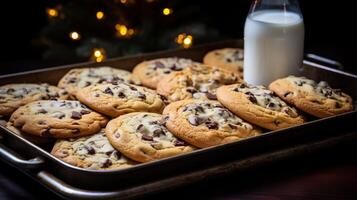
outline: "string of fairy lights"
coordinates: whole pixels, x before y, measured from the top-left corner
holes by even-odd
[[[115,31],[115,36],[122,39],[129,39],[133,37],[138,31],[133,28],[128,26],[123,23],[118,23],[113,27],[113,31]],[[194,39],[192,35],[187,33],[180,33],[172,40],[182,48],[190,48],[193,44],[193,39]],[[104,61],[107,57],[105,49],[100,47],[96,47],[92,49],[89,59],[96,62],[100,62]],[[63,13],[61,13],[61,5],[46,9],[46,13],[49,19],[60,19],[65,17]],[[73,30],[68,33],[68,37],[72,40],[77,41],[81,40],[84,36],[77,30]],[[103,10],[99,10],[95,12],[95,16],[98,21],[105,20],[107,14]],[[163,16],[168,16],[173,15],[174,11],[173,9],[168,7],[164,7],[161,11]],[[136,2],[133,0],[115,0],[123,4],[130,4]],[[150,3],[156,0],[145,0]]]

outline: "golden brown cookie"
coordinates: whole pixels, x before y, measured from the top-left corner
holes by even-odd
[[[56,87],[46,84],[8,84],[0,87],[0,115],[4,116],[8,116],[12,114],[17,108],[31,102],[39,100],[43,100],[62,99],[62,100],[67,99],[68,95],[67,92]]]
[[[244,121],[225,108],[217,101],[193,100],[182,100],[169,104],[164,110],[163,114],[168,116],[166,123],[166,127],[174,134],[189,143],[193,145],[201,148],[223,144],[240,140],[246,138],[258,135],[262,132],[260,129]]]
[[[146,162],[177,155],[193,151],[195,148],[177,138],[164,126],[164,120],[162,119],[162,115],[154,113],[138,112],[123,115],[110,121],[106,128],[106,134],[111,144],[118,150],[128,157],[139,162]]]
[[[235,114],[251,123],[255,124],[261,127],[271,130],[275,130],[285,128],[292,126],[301,124],[305,121],[303,117],[298,113],[296,109],[288,105],[271,91],[267,89],[263,86],[254,86],[243,83],[241,84],[236,84],[219,87],[217,91],[217,98],[221,103]]]
[[[58,87],[62,88],[68,91],[71,96],[75,97],[78,89],[86,87],[91,85],[103,83],[118,82],[116,83],[123,82],[131,84],[140,85],[140,81],[134,76],[129,72],[127,71],[106,66],[101,67],[91,68],[78,68],[70,70],[58,83]]]
[[[173,57],[169,57],[167,58],[160,58],[146,61],[142,62],[135,66],[133,70],[133,74],[140,79],[141,83],[145,86],[156,90],[158,82],[163,78],[172,72],[181,71],[185,68],[190,66],[193,64],[198,63],[193,61],[190,59]]]
[[[195,64],[179,72],[172,73],[162,79],[159,83],[157,88],[157,92],[167,98],[171,102],[187,99],[203,99],[216,100],[216,90],[219,86],[242,82],[242,79],[240,79],[238,74],[230,71],[225,70],[215,66],[211,66],[199,64]]]
[[[138,86],[124,83],[110,83],[108,84],[102,84],[89,86],[78,90],[77,96],[78,100],[95,110],[99,112],[112,117],[116,117],[120,115],[132,112],[145,111],[150,112],[161,113],[164,107],[164,104],[160,96],[153,90]]]
[[[9,121],[17,128],[26,133],[44,137],[63,138],[70,138],[93,134],[98,132],[103,127],[106,125],[107,121],[106,117],[89,109],[84,105],[77,101],[59,100],[58,101],[52,100],[43,100],[41,101],[36,101],[25,105],[16,110],[11,116]]]
[[[344,93],[339,89],[332,89],[326,82],[322,81],[318,83],[310,79],[303,77],[290,76],[285,78],[279,79],[273,82],[269,85],[269,89],[273,91],[281,98],[289,103],[306,112],[314,116],[322,118],[331,116],[354,110],[353,109],[352,98],[348,95]]]
[[[208,65],[213,65],[218,66],[231,71],[238,72],[242,78],[243,76],[243,67],[244,53],[243,49],[237,48],[224,48],[222,49],[218,49],[208,52],[204,57],[203,62]]]
[[[71,139],[61,139],[57,141],[52,150],[51,154],[60,159],[72,165],[82,168],[98,170],[102,170],[121,169],[131,167],[137,163],[127,158],[118,151],[114,149],[108,140],[103,129],[100,132],[93,135]]]

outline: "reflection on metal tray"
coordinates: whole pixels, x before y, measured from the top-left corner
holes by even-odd
[[[357,117],[357,110],[325,119],[315,119],[302,125],[277,131],[272,131],[259,136],[228,144],[198,150],[191,153],[172,157],[148,163],[138,165],[127,169],[98,171],[78,168],[70,165],[52,156],[49,152],[53,144],[47,144],[37,145],[1,126],[0,129],[2,136],[0,140],[0,157],[10,163],[54,192],[66,198],[89,199],[131,198],[190,183],[241,169],[248,168],[281,159],[298,154],[306,153],[319,148],[344,141],[357,138],[357,128],[354,124]],[[173,56],[190,58],[197,61],[201,61],[204,54],[209,50],[226,47],[243,47],[241,40],[223,42],[199,46],[186,50],[180,49],[107,60],[101,63],[84,63],[8,75],[0,76],[0,85],[17,82],[45,82],[56,85],[58,81],[69,69],[79,67],[89,67],[104,65],[130,70],[141,61],[155,58]],[[305,60],[300,74],[318,81],[326,80],[334,87],[343,89],[355,99],[357,99],[357,76]]]

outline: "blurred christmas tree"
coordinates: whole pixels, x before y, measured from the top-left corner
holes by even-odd
[[[207,26],[208,16],[200,16],[200,6],[191,2],[188,6],[186,1],[172,0],[74,0],[69,1],[59,0],[55,1],[51,0],[46,11],[49,23],[42,31],[36,43],[45,47],[44,59],[71,59],[84,60],[89,59],[100,62],[106,58],[170,48],[174,48],[179,46],[183,48],[190,48],[193,44],[210,41],[217,39],[219,34],[216,30]]]

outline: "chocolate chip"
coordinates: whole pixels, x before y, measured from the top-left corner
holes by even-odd
[[[47,124],[46,121],[42,120],[41,120],[37,122],[37,124],[42,125],[46,125]]]
[[[248,99],[253,103],[257,103],[257,100],[253,93],[249,92],[244,93],[247,95],[248,95]]]
[[[192,94],[197,92],[197,90],[193,88],[187,88],[186,91]]]
[[[80,114],[85,115],[91,113],[91,111],[87,110],[82,110],[81,109]]]
[[[144,101],[146,99],[146,95],[142,93],[139,92],[138,97],[139,98],[143,99]]]
[[[197,126],[202,123],[202,119],[197,116],[190,115],[188,118],[189,123],[192,125]]]
[[[144,127],[143,124],[139,124],[136,129],[136,131],[142,132],[140,131],[142,131]]]
[[[120,138],[120,133],[116,132],[118,133],[115,133],[115,136],[114,134],[115,138]]]
[[[171,70],[176,71],[181,71],[182,69],[178,67],[174,64],[174,65],[170,67]]]
[[[111,166],[112,164],[112,162],[108,159],[102,164],[102,168],[107,168]]]
[[[154,64],[156,68],[165,68],[165,65],[161,62],[160,61],[156,61]]]
[[[110,151],[105,152],[106,155],[109,156],[113,153],[114,150]]]
[[[161,135],[165,135],[165,132],[161,129],[157,129],[153,131],[153,133],[155,137],[159,137]]]
[[[77,120],[81,119],[82,115],[81,113],[76,111],[72,111],[71,118]]]
[[[233,91],[236,92],[240,92],[239,89],[240,88],[234,88]]]
[[[286,97],[291,94],[294,94],[291,92],[287,92],[282,96]]]
[[[7,89],[7,93],[12,93],[16,91],[12,88],[8,88],[10,89]]]
[[[102,83],[107,81],[107,79],[102,78],[98,80],[97,83]]]
[[[207,128],[212,129],[218,129],[218,123],[213,121],[206,121],[205,124]]]
[[[238,87],[241,88],[247,88],[247,85],[243,83]]]
[[[277,127],[280,123],[280,121],[276,120],[274,120],[274,123]]]
[[[153,141],[153,137],[145,134],[142,135],[142,140],[151,141]]]
[[[335,108],[341,108],[342,106],[339,102],[335,102]]]
[[[229,124],[231,123],[228,124],[231,129],[237,129],[237,126],[233,124]]]
[[[123,92],[119,92],[118,95],[119,98],[125,98],[126,96]]]
[[[198,105],[197,104],[194,108],[195,111],[198,112],[204,112],[204,110],[202,106]]]
[[[217,100],[217,96],[216,95],[209,92],[205,93],[207,98],[210,100]]]
[[[93,147],[85,145],[84,148],[87,150],[88,154],[93,155],[96,153],[95,149]]]
[[[167,74],[171,73],[171,71],[165,71],[162,73]]]
[[[78,80],[74,77],[71,78],[67,81],[70,83],[74,83]]]
[[[95,94],[95,97],[99,97],[101,95],[99,94]]]
[[[232,61],[232,59],[228,58],[225,60],[229,63],[233,62]]]
[[[104,93],[108,94],[113,95],[113,94],[112,90],[108,87],[104,90]]]
[[[87,81],[85,83],[85,87],[92,85],[91,84],[91,82]]]
[[[40,114],[46,114],[48,112],[44,109],[39,109],[38,112]]]
[[[275,104],[271,102],[267,105],[269,109],[270,108],[274,108],[275,106]]]
[[[186,143],[184,141],[180,140],[176,139],[178,140],[176,140],[173,142],[174,146],[186,146]]]
[[[134,91],[137,91],[137,88],[132,86],[129,86],[130,89]]]
[[[123,156],[122,155],[119,151],[115,151],[115,153],[114,154],[117,159],[119,159]]]

